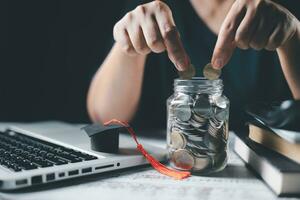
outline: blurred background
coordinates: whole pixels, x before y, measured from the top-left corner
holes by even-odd
[[[1,57],[0,77],[0,121],[19,121],[62,120],[70,122],[85,122],[89,121],[86,109],[86,94],[92,77],[107,54],[113,42],[112,33],[113,26],[123,13],[126,1],[122,0],[105,1],[97,0],[80,1],[42,0],[32,0],[28,1],[9,1],[3,2],[8,9],[3,9],[4,28],[3,35],[4,53]]]
[[[125,0],[113,0],[109,1],[93,0],[84,1],[76,0],[30,0],[26,1],[16,0],[0,1],[0,18],[4,20],[3,25],[4,29],[0,31],[0,39],[2,52],[0,62],[0,121],[26,121],[59,120],[70,122],[88,122],[89,120],[86,109],[86,96],[91,79],[110,49],[113,42],[112,31],[114,24],[124,15],[126,10],[132,9],[127,7]],[[288,9],[292,12],[298,8],[289,6]],[[281,4],[285,5],[288,1],[280,0]]]

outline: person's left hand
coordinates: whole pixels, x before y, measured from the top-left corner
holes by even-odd
[[[220,29],[211,62],[214,68],[221,68],[227,64],[232,55],[235,48],[237,47],[244,49],[252,48],[258,50],[264,49],[271,50],[275,50],[286,43],[295,33],[299,24],[299,22],[296,17],[291,14],[287,9],[269,0],[236,0],[233,4],[224,21]]]

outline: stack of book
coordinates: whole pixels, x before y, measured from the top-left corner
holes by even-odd
[[[300,132],[290,131],[269,127],[258,121],[249,122],[249,134],[243,133],[236,133],[237,136],[234,142],[234,150],[244,161],[250,168],[254,169],[277,195],[281,196],[300,195]]]

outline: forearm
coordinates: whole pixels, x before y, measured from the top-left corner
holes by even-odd
[[[146,56],[139,55],[135,56],[129,56],[123,52],[119,46],[116,43],[111,50],[111,51],[99,69],[93,79],[88,94],[87,105],[90,118],[94,121],[105,121],[113,118],[117,118],[121,120],[128,121],[132,118],[137,108],[141,92],[141,88],[143,79],[144,67]]]
[[[291,39],[285,44],[277,49],[277,51],[283,71],[284,74],[291,91],[293,95],[294,99],[300,99],[300,26],[299,24],[297,31]]]

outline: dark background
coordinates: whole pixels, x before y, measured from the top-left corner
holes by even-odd
[[[113,42],[112,35],[113,26],[124,14],[129,1],[121,0],[80,0],[8,0],[0,2],[0,18],[4,19],[0,33],[0,47],[1,51],[0,68],[0,121],[29,121],[52,120],[61,120],[71,122],[88,122],[89,120],[86,109],[86,98],[89,85],[92,77],[107,54]],[[293,0],[282,0],[278,1],[285,6],[289,3],[298,4]],[[288,6],[289,10],[293,13],[300,6]]]
[[[24,121],[47,120],[62,120],[72,122],[85,122],[89,120],[86,109],[86,95],[91,78],[107,54],[113,41],[112,36],[113,26],[123,13],[126,1],[122,0],[105,1],[97,0],[77,1],[45,0],[13,1],[3,2],[7,9],[3,9],[4,19],[4,37],[4,52],[1,57],[0,77],[0,121]]]

